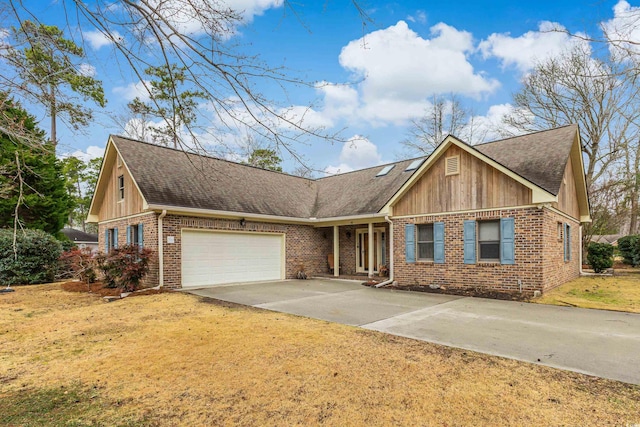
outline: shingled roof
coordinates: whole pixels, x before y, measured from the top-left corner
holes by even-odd
[[[526,179],[554,195],[558,195],[573,142],[578,129],[577,125],[569,125],[552,129],[473,146],[477,150]]]
[[[394,167],[384,176],[376,176],[385,165],[317,179],[308,179],[258,168],[204,155],[186,152],[118,136],[111,136],[113,141],[148,204],[306,219],[313,218],[317,219],[378,213],[386,204],[418,170],[404,171],[414,159],[390,163]],[[550,130],[501,140],[472,147],[529,181],[555,195],[558,193],[577,127],[572,125]]]

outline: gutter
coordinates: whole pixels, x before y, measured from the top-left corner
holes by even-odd
[[[394,233],[393,222],[390,220],[388,214],[384,218],[387,223],[389,223],[389,240],[390,244],[389,263],[389,279],[377,284],[373,287],[378,288],[385,286],[394,282],[394,255],[393,257],[394,252],[393,248],[394,244]]]
[[[166,208],[158,217],[158,253],[159,275],[159,288],[164,286],[164,274],[163,249],[163,219],[167,213]]]

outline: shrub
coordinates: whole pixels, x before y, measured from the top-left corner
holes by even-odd
[[[589,265],[593,268],[596,273],[600,273],[613,266],[613,253],[614,249],[611,244],[603,243],[591,243],[588,248],[588,253],[587,258]]]
[[[60,242],[50,235],[40,230],[19,230],[16,237],[16,250],[14,254],[13,239],[13,229],[0,229],[0,285],[29,284],[45,283],[54,281],[58,265],[58,260],[62,249]]]
[[[139,288],[140,282],[149,271],[149,264],[153,251],[147,248],[140,248],[136,245],[125,245],[121,247],[112,249],[109,254],[99,254],[96,258],[98,267],[103,274],[106,287],[118,288],[125,292],[132,292]]]
[[[63,277],[73,277],[87,284],[93,283],[96,279],[96,274],[95,270],[96,264],[95,260],[90,248],[79,249],[76,247],[61,254],[60,259],[61,266],[59,269]]]
[[[638,265],[633,260],[640,258],[638,255],[638,243],[640,240],[640,235],[628,235],[630,236],[625,236],[618,239],[618,249],[622,257],[625,264]]]

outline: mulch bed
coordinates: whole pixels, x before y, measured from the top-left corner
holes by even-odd
[[[440,288],[434,289],[427,286],[397,286],[389,285],[384,288],[400,290],[431,293],[450,295],[468,296],[475,297],[515,301],[529,301],[532,296],[525,294],[502,292],[484,289],[469,289],[447,288]]]
[[[106,288],[103,282],[98,281],[88,285],[86,283],[78,281],[69,281],[61,284],[62,289],[69,292],[91,293],[102,297],[109,296],[120,296],[122,290],[115,288]],[[150,295],[170,292],[170,290],[161,288],[160,290],[154,289],[142,290],[138,292],[131,293],[128,297],[135,296]]]

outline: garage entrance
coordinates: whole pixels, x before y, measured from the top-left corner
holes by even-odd
[[[182,286],[186,288],[228,283],[276,280],[284,279],[284,235],[272,233],[230,232],[195,230],[182,230]]]

